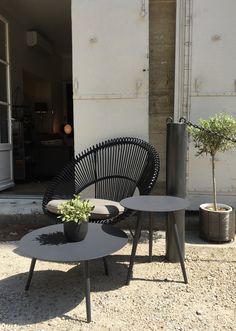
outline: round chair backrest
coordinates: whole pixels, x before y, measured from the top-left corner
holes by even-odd
[[[149,143],[137,138],[117,138],[100,143],[86,150],[75,157],[75,159],[68,163],[62,170],[53,180],[46,193],[43,200],[43,207],[44,211],[47,203],[53,199],[59,199],[72,198],[74,194],[78,194],[90,186],[94,186],[94,197],[97,198],[118,201],[122,199],[133,195],[136,189],[142,195],[150,193],[157,179],[160,166],[159,157],[154,147]]]

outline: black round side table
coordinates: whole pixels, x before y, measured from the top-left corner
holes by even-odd
[[[174,238],[178,252],[180,262],[184,280],[185,284],[188,282],[185,267],[183,255],[181,249],[177,224],[176,223],[174,211],[185,210],[189,205],[189,202],[186,200],[178,197],[170,196],[140,196],[131,197],[121,200],[120,203],[123,207],[141,212],[147,212],[151,213],[160,212],[166,212],[171,213],[172,218],[173,222],[171,222],[172,229],[174,236]],[[135,233],[129,267],[128,271],[126,284],[128,285],[130,281],[137,247],[141,232],[142,224],[142,218],[140,212],[137,220]],[[152,229],[150,230],[151,235],[149,239],[149,258],[152,254]]]
[[[31,282],[35,265],[37,259],[40,260],[55,262],[83,262],[84,266],[85,287],[86,301],[87,322],[91,322],[90,284],[89,270],[88,261],[94,259],[103,258],[120,249],[126,244],[128,240],[127,236],[123,231],[112,226],[92,223],[88,223],[88,232],[84,240],[79,242],[67,242],[64,235],[62,224],[54,225],[38,229],[27,234],[20,240],[18,249],[17,250],[21,255],[32,258],[31,264],[25,290],[28,290]],[[104,260],[105,271],[108,275],[108,270]]]

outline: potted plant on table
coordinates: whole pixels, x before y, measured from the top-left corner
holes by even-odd
[[[92,211],[95,207],[90,204],[89,200],[81,200],[79,195],[75,195],[74,198],[63,203],[58,206],[58,210],[59,214],[58,218],[60,218],[64,224],[64,233],[67,240],[71,242],[76,241],[80,241],[84,239],[87,233],[88,227],[88,221]]]
[[[200,209],[199,213],[200,219],[200,234],[201,238],[211,241],[224,242],[234,239],[235,233],[235,224],[233,211],[231,206],[217,203],[216,175],[215,174],[215,161],[216,153],[220,152],[224,152],[235,146],[236,128],[236,122],[234,118],[226,113],[221,113],[205,120],[201,119],[200,122],[201,129],[194,127],[190,127],[189,130],[195,144],[197,151],[197,156],[202,155],[210,155],[211,159],[213,194],[213,203],[207,203],[200,205]],[[231,140],[228,138],[234,138]]]

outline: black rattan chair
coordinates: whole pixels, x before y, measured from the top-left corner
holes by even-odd
[[[133,195],[138,190],[137,194],[146,195],[150,193],[158,177],[160,165],[158,154],[152,145],[140,139],[126,137],[124,138],[117,138],[100,143],[84,151],[78,155],[62,169],[60,173],[53,179],[46,192],[43,199],[43,210],[46,214],[56,217],[47,209],[47,205],[51,200],[70,199],[76,194],[79,194],[89,187],[93,186],[94,190],[94,197],[100,199],[105,199],[118,202],[125,198]],[[131,211],[126,210],[121,213],[114,213],[98,219],[90,219],[90,221],[113,224],[125,218],[131,214]]]

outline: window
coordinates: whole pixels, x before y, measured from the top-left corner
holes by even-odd
[[[10,110],[9,93],[9,65],[8,42],[8,38],[7,23],[0,15],[0,143],[9,143],[10,138],[9,131]]]

